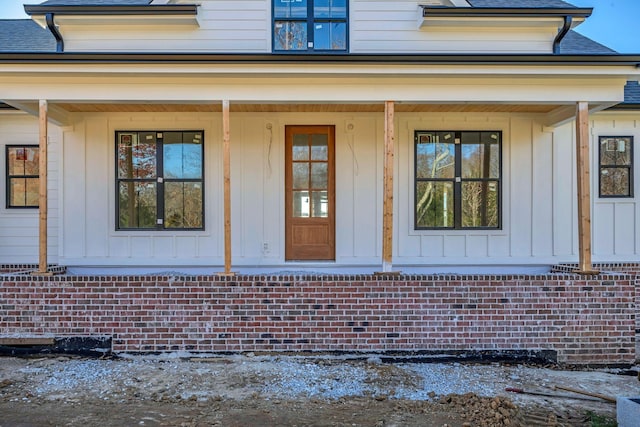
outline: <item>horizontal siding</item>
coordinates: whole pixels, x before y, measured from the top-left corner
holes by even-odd
[[[101,22],[90,24],[62,22],[60,28],[64,38],[66,51],[120,51],[124,52],[145,51],[154,52],[169,51],[192,52],[270,52],[272,35],[271,0],[202,0],[198,9],[197,25],[173,24],[155,24],[138,20],[126,20],[112,24]],[[350,4],[349,28],[350,40],[350,51],[354,53],[366,53],[487,52],[551,53],[552,42],[557,33],[557,23],[551,22],[537,26],[526,25],[526,21],[506,26],[498,26],[492,21],[483,22],[469,21],[458,23],[439,24],[428,23],[423,28],[419,28],[419,1],[352,0]]]
[[[37,263],[39,251],[39,209],[6,209],[6,182],[4,178],[0,190],[0,263]],[[58,151],[62,137],[60,129],[53,125],[49,125],[48,170],[48,263],[54,263],[58,261],[58,248],[59,192],[58,188],[59,160]],[[37,118],[21,113],[9,112],[0,114],[0,169],[5,177],[7,172],[6,159],[6,145],[39,145],[39,128]]]
[[[238,0],[222,1],[204,0],[199,2],[198,15],[198,25],[157,25],[145,24],[87,25],[63,24],[61,28],[65,41],[65,51],[176,51],[187,52],[267,52],[271,50],[270,28],[271,2],[266,0]],[[182,3],[193,4],[187,1]]]
[[[351,24],[350,29],[351,51],[355,53],[363,53],[378,52],[383,53],[400,52],[415,53],[438,52],[484,52],[489,53],[508,52],[531,53],[551,53],[552,43],[558,28],[551,22],[548,26],[532,27],[523,24],[503,27],[498,27],[491,23],[474,24],[470,21],[452,26],[443,26],[427,24],[424,28],[419,28],[420,2],[409,1],[353,0],[351,4]]]

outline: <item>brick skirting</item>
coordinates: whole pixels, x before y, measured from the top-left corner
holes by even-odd
[[[556,351],[558,362],[569,364],[622,364],[635,362],[635,276],[624,274],[603,274],[596,276],[581,276],[569,274],[533,275],[377,276],[373,275],[299,276],[108,276],[83,277],[69,275],[48,277],[0,276],[0,337],[41,336],[63,337],[98,336],[112,338],[114,352],[153,352],[186,351],[200,352],[287,351],[381,351],[540,350]]]

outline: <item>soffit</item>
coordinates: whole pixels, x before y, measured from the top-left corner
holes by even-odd
[[[104,113],[165,112],[221,112],[221,104],[136,104],[126,103],[122,104],[106,103],[56,103],[55,105],[71,113]],[[544,104],[420,104],[398,103],[395,108],[395,112],[451,112],[474,113],[548,113],[556,109],[558,105]],[[232,103],[230,105],[230,112],[310,112],[317,113],[362,112],[384,112],[384,104],[360,104],[355,103],[347,104],[320,103],[316,104],[272,103],[263,104],[257,103]]]

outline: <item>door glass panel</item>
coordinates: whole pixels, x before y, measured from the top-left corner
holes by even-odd
[[[329,206],[328,203],[328,191],[313,191],[312,194],[312,209],[313,217],[320,218],[324,218],[328,217]]]
[[[305,162],[306,163],[293,163],[293,189],[309,189],[309,164]]]
[[[327,135],[323,134],[312,134],[311,151],[311,160],[328,160],[328,144]]]
[[[310,217],[310,200],[308,191],[293,191],[293,217]]]
[[[293,137],[293,141],[292,152],[293,160],[299,161],[300,160],[309,160],[309,152],[308,135],[304,134],[295,134]]]
[[[418,182],[416,190],[416,227],[454,227],[454,216],[453,212],[454,206],[454,191],[452,182],[443,182],[434,181],[430,182]]]
[[[311,188],[316,189],[327,189],[328,176],[327,173],[327,163],[321,162],[323,163],[311,163]]]

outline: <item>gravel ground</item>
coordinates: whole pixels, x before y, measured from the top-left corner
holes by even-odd
[[[571,420],[576,423],[539,424],[544,425],[580,425],[588,411],[613,417],[616,405],[578,394],[554,390],[553,386],[564,386],[611,396],[640,396],[640,383],[637,377],[600,370],[583,371],[554,369],[527,365],[451,363],[408,363],[384,364],[376,357],[367,358],[320,356],[313,357],[270,355],[249,355],[198,357],[178,354],[160,357],[131,356],[112,360],[100,360],[64,357],[22,358],[0,357],[0,425],[93,425],[91,416],[101,417],[101,424],[105,425],[101,411],[116,412],[127,419],[113,418],[121,425],[127,425],[129,420],[144,421],[140,411],[158,422],[145,421],[146,425],[183,425],[156,415],[181,402],[190,402],[175,413],[196,410],[204,425],[222,425],[256,412],[254,416],[237,425],[342,425],[345,410],[363,414],[357,421],[345,425],[464,425],[465,420],[475,420],[476,425],[517,425],[515,406],[538,417]],[[15,415],[29,413],[38,418],[39,410],[51,424],[39,424],[34,417],[32,424],[18,424]],[[561,397],[506,393],[507,386]],[[69,405],[78,405],[90,413],[79,419],[78,410],[71,411]],[[431,414],[433,424],[420,424],[426,414]],[[193,421],[199,419],[189,412],[183,416]],[[215,412],[203,412],[198,404],[205,407]],[[222,424],[214,424],[219,415]],[[454,396],[466,396],[462,401]]]

